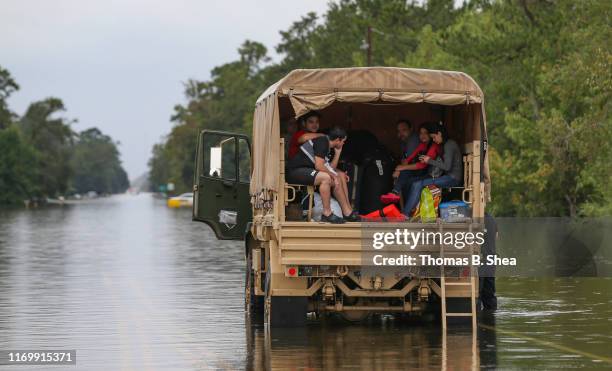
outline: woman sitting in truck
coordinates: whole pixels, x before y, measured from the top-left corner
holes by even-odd
[[[418,156],[425,155],[431,158],[436,158],[440,153],[440,146],[433,142],[427,129],[427,125],[432,125],[435,123],[424,123],[419,130],[419,144],[412,153],[406,153],[402,154],[403,159],[400,164],[396,166],[393,176],[396,180],[395,184],[391,192],[380,197],[383,203],[394,203],[399,202],[399,196],[401,192],[407,192],[410,188],[411,184],[415,181],[423,179],[427,173],[428,164],[420,161]]]
[[[463,183],[463,170],[462,155],[458,145],[455,141],[449,138],[445,127],[440,123],[431,123],[425,126],[434,143],[439,144],[442,153],[435,158],[427,155],[418,156],[421,163],[429,165],[427,174],[424,179],[414,181],[410,187],[407,200],[404,206],[403,212],[407,216],[411,215],[412,210],[416,207],[419,202],[421,191],[424,187],[432,184],[441,188],[445,188],[459,186]]]

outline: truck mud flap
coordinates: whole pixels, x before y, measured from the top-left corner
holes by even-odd
[[[270,300],[268,320],[269,327],[301,327],[306,325],[308,301],[308,297],[286,296],[271,296]]]

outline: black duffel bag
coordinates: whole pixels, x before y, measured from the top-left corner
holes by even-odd
[[[393,157],[384,146],[380,145],[364,154],[362,164],[359,169],[357,198],[358,202],[356,206],[359,211],[359,213],[363,215],[382,208],[384,206],[380,200],[380,196],[389,192],[393,186],[393,179],[392,175],[395,168],[395,161]]]
[[[366,153],[376,148],[380,145],[375,135],[367,130],[350,130],[345,144],[342,151],[342,159],[349,162],[359,165],[362,165]]]

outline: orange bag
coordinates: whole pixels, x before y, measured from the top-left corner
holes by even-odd
[[[360,216],[367,221],[403,221],[407,218],[400,211],[395,204],[390,204],[382,209],[374,211],[368,214]]]

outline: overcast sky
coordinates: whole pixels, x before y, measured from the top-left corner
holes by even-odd
[[[9,70],[21,89],[10,98],[9,104],[19,115],[23,114],[29,103],[50,96],[61,97],[67,108],[64,117],[80,120],[72,128],[77,131],[95,126],[119,141],[124,166],[131,180],[145,172],[152,146],[170,131],[172,124],[169,120],[175,104],[184,102],[182,82],[190,78],[207,79],[213,67],[236,59],[238,46],[246,39],[263,42],[274,57],[273,47],[280,41],[279,32],[310,10],[320,14],[326,9],[328,0],[277,1],[269,0],[175,0],[169,1],[133,0],[3,0],[0,9],[0,65]]]

